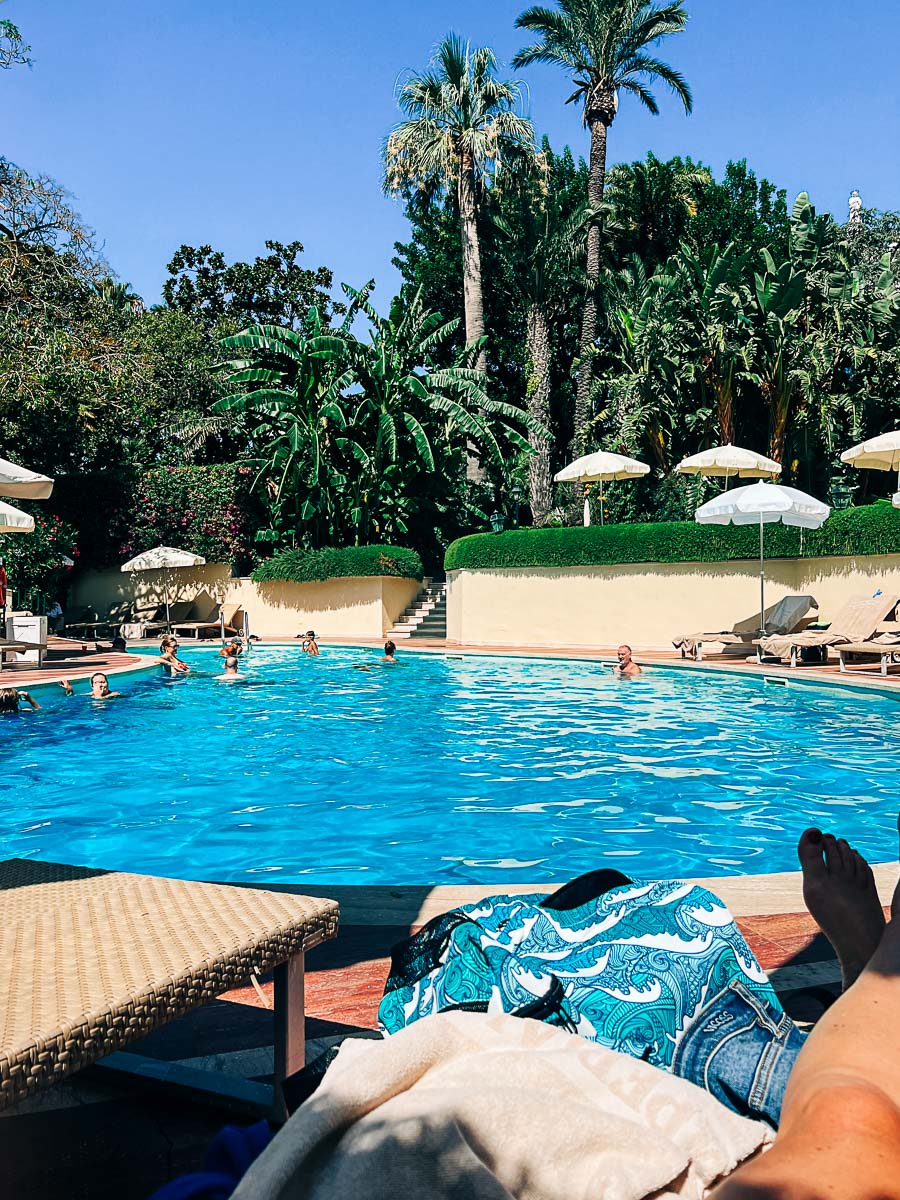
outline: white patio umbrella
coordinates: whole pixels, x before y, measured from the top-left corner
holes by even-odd
[[[174,570],[205,565],[206,560],[202,556],[171,547],[160,546],[141,553],[122,565],[121,572],[126,573],[160,570],[164,572],[163,578],[166,612],[166,620],[167,630],[170,626],[170,608],[169,593],[170,573]]]
[[[602,482],[640,477],[649,474],[650,470],[649,466],[631,458],[614,453],[600,451],[579,458],[561,470],[555,477],[555,482],[573,482],[577,483],[600,482],[600,501],[601,525],[604,519]],[[584,507],[584,526],[590,526],[590,501],[586,499]]]
[[[895,430],[878,436],[844,451],[841,455],[841,461],[863,469],[874,469],[886,471],[898,470],[898,491],[894,494],[892,502],[895,507],[900,507],[900,430]]]
[[[818,529],[830,515],[831,507],[804,493],[786,485],[760,482],[722,493],[696,510],[695,518],[700,524],[721,525],[759,525],[760,583],[760,632],[764,634],[765,610],[764,525],[772,523],[781,523],[805,529]]]
[[[0,501],[0,533],[29,533],[33,531],[35,522],[31,515],[4,502]]]
[[[728,481],[732,477],[753,478],[775,477],[781,473],[782,467],[776,461],[758,453],[730,444],[714,447],[684,459],[674,468],[677,473],[707,477],[725,478],[727,491]]]
[[[54,483],[53,479],[0,458],[0,496],[22,499],[46,499],[51,495]]]

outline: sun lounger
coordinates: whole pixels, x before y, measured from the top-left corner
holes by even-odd
[[[856,643],[842,644],[837,647],[840,660],[840,672],[846,672],[848,664],[854,657],[860,657],[877,658],[881,675],[886,676],[890,665],[900,664],[900,636],[890,635],[883,638],[875,638],[869,641]],[[876,665],[870,662],[869,666]]]
[[[826,629],[808,630],[796,634],[771,636],[756,640],[758,661],[763,662],[765,658],[777,658],[795,667],[805,651],[820,649],[822,662],[828,662],[828,647],[868,642],[872,638],[881,623],[887,620],[896,608],[900,599],[896,594],[882,594],[874,597],[857,596],[848,602]]]
[[[2,672],[3,667],[6,656],[14,657],[22,654],[35,647],[29,644],[9,641],[5,639],[0,639],[0,672]]]
[[[673,640],[673,645],[681,651],[681,658],[689,657],[702,662],[704,644],[721,644],[725,653],[743,653],[747,656],[753,653],[754,640],[760,633],[759,613],[734,625],[731,630],[687,635]],[[818,607],[814,597],[789,595],[784,597],[764,612],[764,627],[767,634],[783,634],[799,632],[815,619],[814,614]]]
[[[268,970],[275,969],[275,1085],[304,1065],[303,952],[336,935],[339,911],[336,902],[290,894],[14,859],[0,863],[0,1108],[5,1108],[100,1059],[115,1072],[136,1067],[138,1074],[176,1084],[190,1082],[195,1091],[210,1074],[119,1052],[128,1044]],[[212,1075],[218,1100],[249,1109],[272,1098],[257,1085]]]
[[[240,631],[238,623],[238,614],[242,607],[238,604],[218,605],[209,597],[210,607],[201,599],[194,600],[192,619],[182,620],[171,627],[175,632],[185,637],[201,637],[205,634],[216,635],[223,627],[226,634],[238,635]]]

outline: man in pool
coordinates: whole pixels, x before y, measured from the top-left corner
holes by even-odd
[[[632,660],[632,650],[629,645],[625,644],[619,646],[617,653],[618,661],[618,665],[613,668],[614,674],[622,678],[630,678],[638,676],[642,674],[642,668]]]
[[[239,680],[243,678],[239,671],[239,661],[236,655],[230,655],[225,658],[223,675],[214,677],[218,680],[223,681]]]
[[[102,700],[122,697],[122,693],[118,691],[111,691],[107,676],[101,672],[95,672],[90,679],[90,691],[87,696],[93,699]],[[70,682],[66,679],[61,679],[59,684],[67,696],[73,696],[75,692]]]

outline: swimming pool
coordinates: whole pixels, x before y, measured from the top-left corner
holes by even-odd
[[[356,671],[351,664],[375,660],[374,650],[325,648],[320,659],[305,658],[294,645],[253,649],[244,684],[215,681],[222,662],[211,649],[182,650],[196,674],[173,682],[154,672],[122,684],[126,699],[102,703],[42,691],[42,712],[0,718],[5,803],[0,828],[0,857],[23,856],[195,878],[239,881],[398,884],[557,882],[602,864],[641,876],[701,876],[793,870],[797,835],[810,822],[838,828],[877,861],[896,857],[896,700],[811,687],[777,687],[722,675],[656,670],[635,681],[618,681],[599,663],[473,656],[405,655],[403,666]]]

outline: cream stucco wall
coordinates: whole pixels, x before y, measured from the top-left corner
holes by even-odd
[[[448,577],[448,641],[472,645],[611,646],[627,641],[637,648],[669,648],[678,634],[725,629],[759,610],[759,566],[754,561],[714,563],[646,564],[561,569],[533,568],[449,572]],[[851,558],[778,559],[766,563],[766,604],[772,604],[787,594],[810,594],[818,601],[821,618],[828,621],[851,595],[870,595],[878,588],[900,595],[900,555]]]
[[[170,601],[191,599],[203,590],[222,603],[240,603],[249,615],[251,631],[263,638],[291,636],[311,628],[324,637],[381,638],[416,596],[421,586],[416,580],[389,577],[347,577],[312,583],[255,583],[247,578],[232,578],[228,566],[210,563],[204,567],[174,572],[171,576]],[[124,574],[117,571],[84,574],[74,584],[68,606],[90,605],[100,613],[116,602],[136,600],[142,605],[151,606],[163,601],[162,577],[159,573]]]

